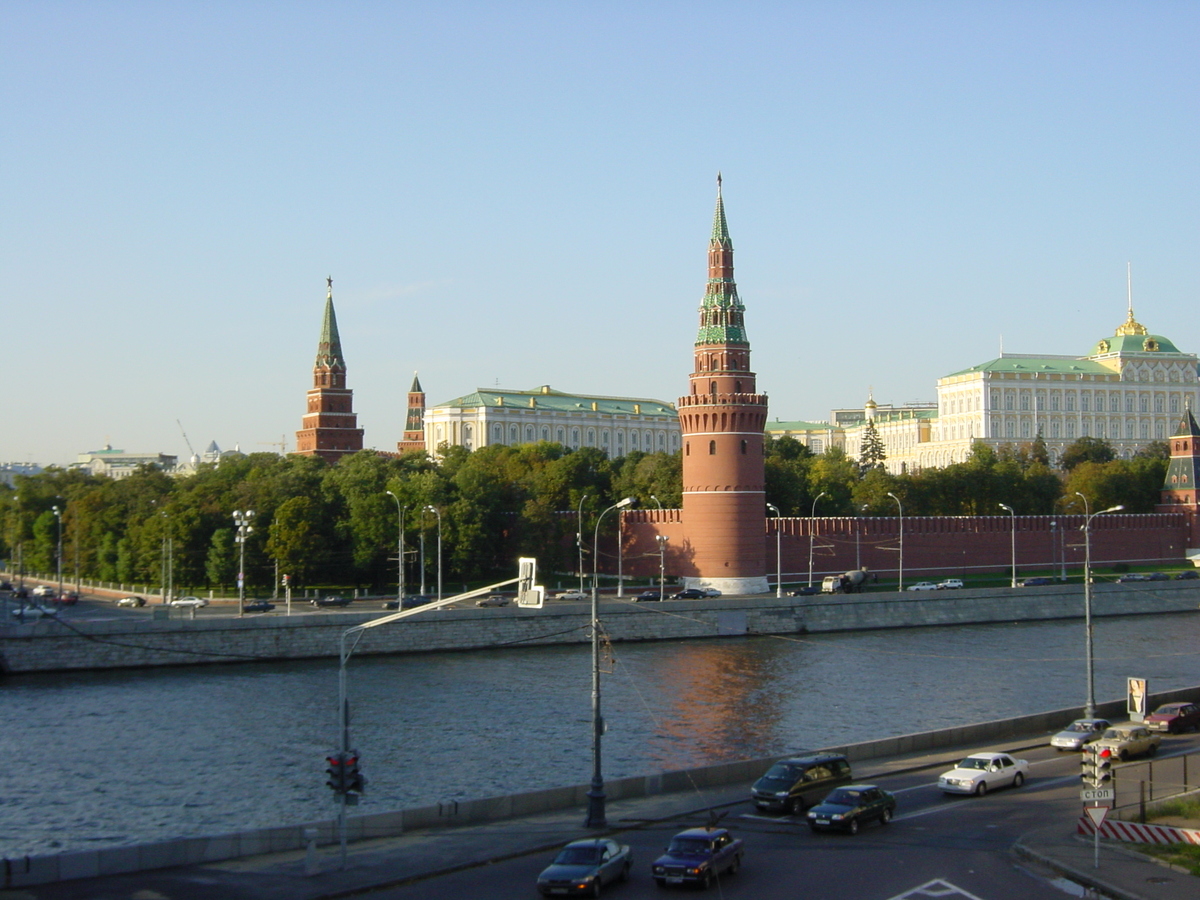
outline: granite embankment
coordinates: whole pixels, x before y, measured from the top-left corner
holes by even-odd
[[[710,600],[637,603],[605,597],[600,608],[604,629],[612,641],[650,641],[761,634],[787,634],[1078,618],[1085,614],[1082,585],[1050,586],[1027,588],[784,597],[726,597]],[[279,612],[251,618],[213,615],[162,620],[138,614],[105,619],[44,619],[25,624],[0,623],[0,670],[9,673],[335,657],[344,630],[382,615],[378,608],[360,612],[321,611],[283,617]],[[585,603],[550,602],[543,609],[441,609],[362,633],[355,654],[386,654],[495,648],[510,645],[581,643],[588,640],[589,605]],[[1190,612],[1200,606],[1200,581],[1095,585],[1092,614],[1099,617]]]

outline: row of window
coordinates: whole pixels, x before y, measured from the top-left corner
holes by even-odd
[[[1174,393],[1169,395],[1127,392],[1105,392],[1099,391],[1094,394],[1081,391],[1078,395],[1079,411],[1086,412],[1094,411],[1099,412],[1109,411],[1120,412],[1123,397],[1124,412],[1147,412],[1179,414],[1182,407],[1180,394]],[[1071,392],[1064,395],[1057,392],[1048,394],[1040,393],[1034,399],[1029,392],[1004,391],[994,390],[991,395],[992,409],[1029,411],[1034,408],[1038,411],[1048,410],[1053,412],[1062,409],[1069,412],[1076,410],[1076,392]],[[959,408],[965,405],[960,401],[950,401],[947,405],[949,414],[972,410]]]
[[[583,430],[578,426],[525,425],[492,423],[490,442],[496,444],[532,443],[536,441],[556,442],[578,450],[582,438],[584,446],[601,448],[607,453],[610,448],[610,436],[615,455],[625,455],[627,442],[629,451],[660,452],[673,452],[679,449],[680,439],[678,434],[664,431],[638,430],[616,430],[589,428]],[[468,449],[473,449],[475,444],[475,429],[473,423],[466,422],[461,425],[461,444]],[[447,440],[445,425],[438,423],[435,427],[435,446]]]

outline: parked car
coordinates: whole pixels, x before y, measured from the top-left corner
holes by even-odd
[[[128,596],[117,600],[115,604],[119,607],[130,607],[139,608],[146,605],[145,599],[139,596]]]
[[[606,838],[576,840],[568,844],[560,850],[551,864],[539,874],[537,881],[537,889],[543,896],[581,894],[599,898],[603,886],[618,881],[624,881],[628,879],[632,863],[631,847]]]
[[[713,588],[701,588],[702,593],[705,598],[714,598],[722,596],[722,592],[720,590]]]
[[[435,597],[431,595],[408,595],[403,598],[403,609],[410,609],[425,605],[433,601]],[[381,608],[389,610],[397,610],[401,609],[401,604],[399,600],[389,600],[381,604]],[[349,604],[350,600],[346,600],[343,605]]]
[[[964,586],[963,580],[956,578],[948,578],[938,583],[936,587],[940,590],[953,589],[962,589]]]
[[[352,602],[352,598],[335,595],[324,597],[314,598],[310,601],[312,606],[319,608],[346,607]]]
[[[1195,570],[1184,570],[1175,575],[1175,580],[1193,580],[1200,578],[1200,574]]]
[[[1164,732],[1174,734],[1189,730],[1200,730],[1200,704],[1181,702],[1174,702],[1161,705],[1152,713],[1146,717],[1145,725],[1149,731]]]
[[[1026,760],[1016,759],[1005,753],[984,752],[970,755],[939,777],[938,786],[945,793],[984,795],[987,791],[1006,786],[1020,787],[1026,781],[1029,765]]]
[[[1059,751],[1071,750],[1078,751],[1088,744],[1099,739],[1110,726],[1110,722],[1104,719],[1092,718],[1085,718],[1076,720],[1051,738],[1050,745]]]
[[[577,590],[569,590],[567,591],[561,591],[555,594],[552,599],[556,600],[571,601],[581,601],[588,600],[590,595],[583,591]]]
[[[0,591],[5,592],[9,592],[13,591],[13,587],[12,583],[6,580],[2,580],[4,581],[0,581]]]
[[[820,586],[812,585],[807,585],[793,591],[789,592],[789,596],[796,597],[820,594],[822,591]]]
[[[1146,755],[1152,756],[1157,753],[1161,738],[1159,734],[1151,732],[1145,725],[1122,724],[1110,727],[1094,745],[1099,749],[1109,749],[1119,762],[1135,756]]]
[[[662,599],[665,594],[656,589],[652,590],[644,590],[635,597],[635,602],[654,601],[658,601]]]
[[[1150,581],[1166,581],[1170,580],[1170,576],[1164,573],[1158,572],[1150,574],[1146,579]]]
[[[906,589],[909,591],[934,591],[938,590],[938,585],[927,581],[923,581],[911,585]]]
[[[480,608],[489,607],[505,607],[509,605],[510,600],[507,596],[498,594],[493,594],[476,601],[475,606]]]
[[[209,606],[209,600],[193,596],[186,596],[173,599],[168,604],[173,607],[190,608],[199,608]]]
[[[708,889],[722,873],[735,874],[740,868],[744,851],[744,841],[735,837],[725,828],[695,828],[678,833],[673,837],[664,854],[654,861],[651,867],[652,876],[659,887],[692,883]]]
[[[672,599],[703,599],[705,595],[704,591],[694,588],[685,588],[672,595]]]
[[[1140,573],[1126,573],[1119,576],[1116,580],[1119,583],[1142,582],[1151,580],[1147,575]]]
[[[263,599],[245,602],[243,609],[246,612],[269,612],[275,608],[275,604]]]
[[[852,783],[851,767],[844,755],[826,753],[789,758],[778,761],[752,785],[751,796],[757,809],[788,812],[798,815],[827,795],[832,788]]]
[[[812,831],[829,830],[844,830],[856,835],[861,826],[876,820],[883,824],[889,823],[895,813],[896,801],[892,794],[874,785],[858,784],[835,789],[821,803],[809,810],[807,820]]]
[[[1052,579],[1048,577],[1038,576],[1022,579],[1017,582],[1017,587],[1025,587],[1049,585],[1053,583]]]

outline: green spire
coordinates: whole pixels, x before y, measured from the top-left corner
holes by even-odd
[[[726,220],[721,189],[722,179],[719,172],[717,179],[717,201],[708,253],[708,282],[700,310],[700,326],[695,344],[749,344],[744,325],[744,307],[739,298],[733,272],[733,248]]]
[[[327,277],[328,290],[321,335],[319,342],[316,365],[331,368],[345,368],[332,298],[332,277]]]

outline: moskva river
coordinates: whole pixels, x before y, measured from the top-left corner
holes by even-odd
[[[336,662],[312,661],[114,672],[11,676],[0,681],[2,785],[0,792],[0,857],[210,834],[332,817],[336,808],[325,782],[325,754],[338,746]],[[1083,704],[1086,694],[1083,623],[1070,621],[616,645],[603,682],[605,778],[613,778],[907,733]],[[359,812],[380,811],[578,783],[590,780],[590,651],[580,646],[351,659],[352,743],[360,752],[369,786]],[[1200,617],[1199,613],[1097,620],[1095,645],[1097,700],[1124,697],[1126,676],[1146,677],[1152,692],[1200,684]]]

